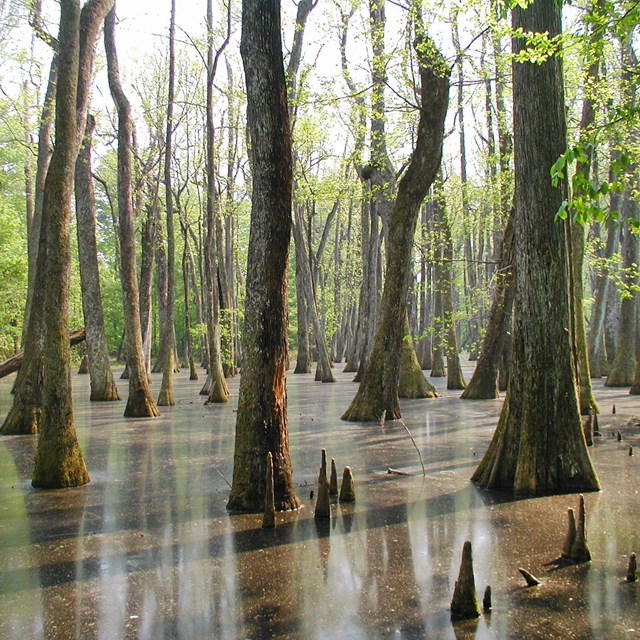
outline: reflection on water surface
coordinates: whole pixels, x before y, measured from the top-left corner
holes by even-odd
[[[603,436],[592,450],[604,491],[586,496],[589,543],[594,560],[590,565],[552,570],[544,564],[560,554],[568,506],[577,507],[577,497],[568,495],[516,501],[479,491],[467,481],[489,441],[500,409],[500,401],[466,402],[440,388],[443,398],[403,402],[403,418],[422,453],[426,478],[414,446],[400,423],[361,425],[339,421],[355,390],[349,375],[338,374],[338,385],[315,384],[311,376],[288,375],[290,440],[294,473],[303,509],[279,515],[276,530],[261,530],[261,515],[228,515],[225,506],[232,469],[237,380],[231,381],[232,400],[225,406],[205,406],[185,371],[176,377],[177,405],[153,420],[124,420],[124,403],[88,403],[88,376],[76,376],[76,426],[93,482],[79,489],[43,492],[29,487],[35,440],[32,436],[0,439],[0,639],[39,639],[300,638],[640,638],[639,585],[625,583],[627,555],[640,549],[638,501],[640,456],[628,457],[628,445],[639,445],[640,428],[624,426],[625,441],[618,443],[605,425],[615,417],[601,416]],[[479,620],[452,625],[448,610],[463,543],[468,539],[473,543],[476,586],[481,597],[486,585],[492,585],[494,611]],[[346,464],[354,469],[357,497],[355,505],[334,505],[330,523],[316,523],[311,499],[323,446],[341,471]],[[617,403],[616,430],[638,409],[636,400],[621,390],[603,389],[601,382],[595,388],[604,408]],[[13,376],[0,382],[0,418],[8,412]],[[522,565],[544,581],[538,589],[525,589],[517,569]],[[387,474],[390,467],[413,475]]]

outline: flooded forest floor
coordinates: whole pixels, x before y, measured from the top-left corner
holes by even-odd
[[[36,491],[30,485],[36,437],[0,438],[0,639],[71,639],[325,639],[432,638],[437,639],[640,638],[640,584],[626,582],[628,555],[640,551],[640,399],[624,389],[604,389],[602,380],[594,381],[601,435],[590,449],[603,491],[585,495],[590,563],[559,568],[548,563],[560,555],[567,527],[567,507],[578,508],[577,494],[520,499],[479,490],[468,481],[490,441],[503,401],[461,401],[458,393],[445,390],[446,379],[433,379],[441,398],[401,402],[404,421],[423,457],[425,475],[412,441],[400,421],[377,424],[344,423],[339,419],[357,390],[351,376],[336,369],[337,384],[315,383],[312,375],[288,375],[290,445],[295,481],[303,508],[278,515],[275,530],[261,530],[262,515],[228,515],[225,506],[231,480],[238,379],[230,381],[231,396],[228,404],[205,406],[199,392],[204,380],[189,382],[187,369],[175,377],[176,404],[156,419],[123,419],[124,402],[89,403],[89,376],[74,375],[76,427],[92,483],[74,490]],[[339,479],[346,464],[353,468],[357,500],[353,505],[333,504],[331,522],[315,522],[313,510],[321,447],[336,461]],[[449,608],[465,539],[472,541],[476,587],[480,601],[487,584],[492,587],[493,609],[478,620],[452,623]],[[8,413],[13,375],[0,381],[0,420]],[[518,570],[522,566],[543,581],[539,587],[527,588]],[[161,376],[153,375],[153,394],[157,397]],[[126,398],[127,382],[119,380],[120,394]],[[411,475],[388,474],[389,467]]]

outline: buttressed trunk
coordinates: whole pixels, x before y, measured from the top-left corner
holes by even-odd
[[[515,179],[514,210],[515,287],[513,349],[507,395],[494,437],[472,480],[483,487],[508,489],[520,494],[533,495],[542,493],[599,489],[599,484],[590,460],[580,419],[571,338],[567,328],[571,326],[568,286],[568,257],[564,226],[553,219],[563,199],[562,189],[554,188],[549,179],[549,168],[565,149],[565,112],[561,59],[555,56],[540,64],[526,62],[513,64],[514,104],[514,141]],[[513,26],[528,31],[548,32],[550,37],[558,36],[561,26],[561,7],[553,0],[536,0],[525,9],[516,8],[513,13]],[[525,46],[521,40],[514,39],[514,52]]]

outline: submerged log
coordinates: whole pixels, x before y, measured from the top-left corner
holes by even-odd
[[[0,378],[2,378],[13,373],[19,369],[22,363],[24,353],[20,352],[0,363]],[[85,340],[86,336],[84,327],[80,327],[80,328],[70,331],[69,335],[70,345],[75,345]]]
[[[455,618],[466,619],[477,618],[481,615],[476,593],[473,571],[472,546],[470,541],[465,541],[463,548],[461,564],[458,579],[455,584],[454,594],[451,603],[451,616]]]

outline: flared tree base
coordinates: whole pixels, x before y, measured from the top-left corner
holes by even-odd
[[[39,446],[36,455],[32,483],[34,487],[46,489],[68,488],[81,486],[91,481],[84,463],[83,457],[75,436],[63,438],[54,444],[49,443],[44,446]]]
[[[27,405],[14,401],[13,405],[0,428],[0,435],[4,435],[8,436],[15,435],[32,435],[37,434],[42,414],[41,408],[31,405]]]
[[[438,397],[435,387],[427,381],[418,362],[417,357],[411,343],[407,340],[404,340],[402,347],[398,393],[399,398],[415,399],[424,398],[433,398]]]
[[[110,372],[103,382],[104,383],[95,388],[92,384],[91,390],[90,401],[102,402],[103,401],[119,401],[121,398],[114,380]]]
[[[254,492],[241,490],[236,492],[232,490],[226,507],[229,512],[234,513],[260,513],[264,512],[264,500],[257,496]],[[300,503],[294,491],[281,496],[274,495],[275,511],[288,511],[300,509]]]
[[[160,414],[155,403],[152,398],[142,391],[130,395],[128,399],[124,414],[125,417],[131,417],[135,418],[144,417],[158,417]]]
[[[477,400],[490,399],[495,399],[499,397],[499,392],[497,380],[498,376],[496,371],[481,372],[476,369],[469,383],[461,395],[461,399]]]

